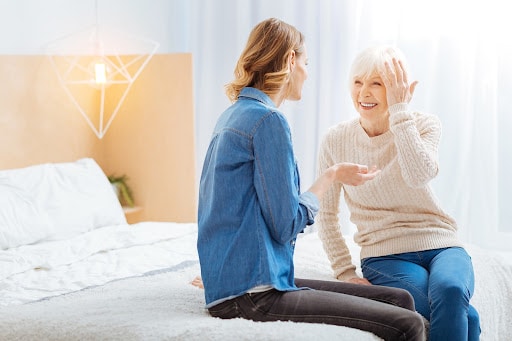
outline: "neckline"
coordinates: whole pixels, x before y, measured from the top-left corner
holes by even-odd
[[[354,120],[354,124],[356,127],[358,136],[360,136],[364,139],[371,142],[373,144],[378,144],[386,141],[390,138],[392,134],[390,130],[389,129],[384,133],[377,136],[370,137],[366,132],[362,126],[360,122],[359,118],[358,118]]]

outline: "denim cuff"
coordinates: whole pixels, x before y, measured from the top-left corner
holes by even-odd
[[[305,207],[306,207],[307,211],[308,217],[307,225],[312,225],[317,214],[319,209],[319,201],[316,195],[310,192],[305,192],[300,195],[299,199],[299,203]]]

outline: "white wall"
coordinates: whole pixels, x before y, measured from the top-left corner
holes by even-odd
[[[157,53],[190,52],[182,33],[186,26],[187,18],[190,14],[181,6],[183,0],[97,0],[32,0],[0,0],[0,54],[44,54],[46,44],[67,35],[84,30],[97,22],[99,27],[111,28],[122,31],[127,34],[145,38],[159,42],[160,46]],[[121,51],[128,54],[131,51]]]

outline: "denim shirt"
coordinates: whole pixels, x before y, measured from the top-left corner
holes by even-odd
[[[242,90],[237,101],[222,114],[217,123],[205,158],[200,181],[198,208],[198,237],[197,244],[207,308],[243,294],[255,286],[267,285],[281,291],[297,290],[294,281],[293,255],[296,236],[308,225],[313,224],[319,205],[317,197],[311,192],[300,193],[299,174],[293,151],[290,130],[287,120],[278,110],[268,96],[260,90],[247,87]]]

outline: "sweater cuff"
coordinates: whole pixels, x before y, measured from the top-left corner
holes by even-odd
[[[355,270],[348,270],[338,275],[337,278],[339,280],[345,282],[352,278],[360,278],[360,276],[358,276]]]
[[[389,107],[388,110],[390,115],[393,115],[400,112],[407,112],[408,110],[408,103],[402,102],[404,103],[397,103]]]

